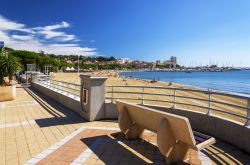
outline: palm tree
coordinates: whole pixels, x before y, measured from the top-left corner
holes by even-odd
[[[0,83],[2,83],[3,85],[4,81],[3,80],[5,76],[7,76],[9,80],[9,83],[10,85],[13,79],[13,77],[16,71],[17,72],[20,68],[21,70],[21,65],[18,59],[19,58],[14,57],[13,55],[9,53],[4,50],[2,50],[0,56],[0,70],[1,74],[0,75]]]

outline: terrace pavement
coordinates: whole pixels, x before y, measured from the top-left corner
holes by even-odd
[[[29,87],[21,86],[17,88],[17,98],[11,101],[0,102],[0,165],[11,164],[154,164],[163,164],[164,158],[160,153],[156,146],[156,136],[153,132],[146,131],[140,139],[132,140],[126,140],[120,132],[116,121],[103,121],[87,122],[78,115],[51,99]],[[217,140],[217,143],[199,153],[199,160],[193,159],[191,154],[189,157],[192,164],[250,164],[250,155],[228,144]]]

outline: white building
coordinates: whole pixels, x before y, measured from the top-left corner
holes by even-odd
[[[120,64],[130,63],[132,61],[128,59],[130,58],[120,58],[116,60],[118,61],[117,62]]]

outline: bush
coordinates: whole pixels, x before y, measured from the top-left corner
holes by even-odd
[[[14,74],[19,70],[21,69],[21,65],[18,59],[19,58],[14,57],[11,53],[9,53],[2,48],[0,54],[0,85],[2,85],[6,82],[4,82],[4,77],[8,77],[9,81],[9,85],[11,85],[13,78]]]

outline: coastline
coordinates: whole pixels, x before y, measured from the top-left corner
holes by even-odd
[[[218,74],[215,72],[198,72],[191,74],[180,72],[176,72],[176,74],[167,72],[164,75],[164,72],[155,73],[156,75],[146,72],[142,72],[142,76],[138,71],[124,71],[119,73],[120,78],[121,77],[129,77],[131,76],[135,78],[144,79],[149,81],[156,80],[157,82],[161,82],[162,84],[166,83],[169,84],[169,83],[173,84],[187,88],[218,91],[220,92],[237,94],[238,95],[250,96],[250,87],[248,84],[249,80],[245,78],[249,76],[250,76],[250,71],[242,70],[243,71],[227,72],[219,72]],[[242,85],[245,83],[246,88],[245,89]],[[159,81],[156,79],[160,78],[160,80]],[[200,81],[204,79],[204,82]],[[122,73],[126,73],[124,74],[122,76]],[[233,73],[232,75],[230,74]]]
[[[141,85],[160,86],[168,87],[185,88],[189,89],[206,90],[210,90],[219,92],[235,94],[237,95],[250,96],[250,94],[223,90],[211,88],[201,87],[199,86],[189,85],[181,83],[172,82],[166,81],[161,81],[163,80],[152,82],[153,79],[146,79],[142,78],[125,76],[121,75],[121,73],[132,73],[137,72],[139,71],[123,70],[97,70],[99,71],[87,72],[80,72],[80,74],[91,74],[97,76],[106,76],[108,77],[107,84],[112,85]],[[66,73],[62,72],[64,73],[55,73],[52,75],[60,75],[55,77],[55,79],[59,80],[68,81],[66,82],[76,83],[79,81],[77,73]],[[126,83],[120,79],[118,78],[120,78],[128,80],[128,82]]]
[[[184,84],[173,82],[161,81],[157,81],[153,83],[160,84],[158,83],[162,84],[158,86],[178,86],[180,88],[194,89],[201,90],[211,90],[207,88],[204,88],[200,87],[189,85]],[[119,77],[129,78],[132,79],[130,78],[137,80],[148,81],[152,81],[152,79],[146,79],[135,77],[133,77],[121,76],[120,73],[125,72],[129,73],[131,72],[135,72],[133,71],[121,71],[123,72],[118,72]],[[220,91],[221,90],[217,90],[213,89],[212,90],[216,91]],[[134,71],[137,72],[141,72],[139,71]],[[171,85],[168,84],[171,83]]]

